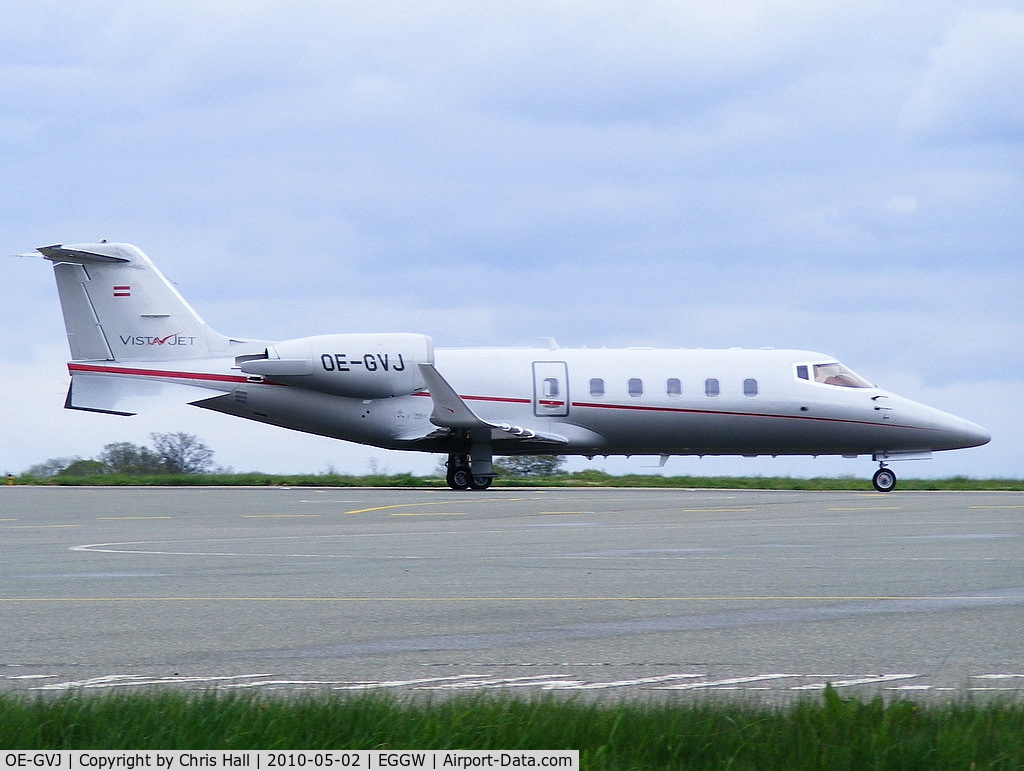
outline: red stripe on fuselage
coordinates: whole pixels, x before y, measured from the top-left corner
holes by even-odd
[[[247,377],[209,373],[149,369],[82,364],[68,362],[68,369],[72,374],[76,372],[136,376],[142,376],[230,383],[248,383]]]

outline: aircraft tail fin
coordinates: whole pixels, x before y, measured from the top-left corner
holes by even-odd
[[[52,262],[73,360],[175,360],[227,355],[230,339],[212,330],[140,249],[127,243],[103,243],[45,246],[36,250]]]

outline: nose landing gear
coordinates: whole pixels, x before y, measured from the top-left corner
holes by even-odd
[[[880,467],[873,476],[872,483],[876,491],[884,493],[891,492],[896,486],[897,482],[897,478],[894,472],[885,465],[885,463],[880,463]]]

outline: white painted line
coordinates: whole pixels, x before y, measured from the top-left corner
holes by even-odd
[[[293,687],[323,687],[345,691],[406,688],[421,690],[457,690],[526,689],[573,691],[642,688],[657,690],[685,690],[756,691],[765,690],[820,691],[830,685],[835,688],[878,685],[885,691],[976,692],[1001,692],[1020,693],[1024,688],[1024,673],[991,673],[969,676],[974,683],[968,688],[929,684],[926,675],[903,673],[875,675],[770,673],[705,680],[707,673],[677,673],[612,681],[591,680],[568,674],[554,673],[510,677],[482,674],[476,673],[420,678],[358,681],[280,678],[268,673],[255,673],[227,676],[173,676],[159,677],[125,674],[113,674],[71,681],[51,682],[60,675],[44,674],[0,675],[0,682],[26,681],[26,688],[35,691],[57,691],[77,689],[105,689],[147,686],[208,685],[226,689]],[[794,685],[775,682],[799,677],[806,684]],[[904,682],[923,677],[916,683]]]
[[[790,690],[822,690],[830,685],[835,688],[878,683],[889,682],[902,679],[909,679],[921,676],[917,674],[888,674],[878,676],[857,678],[816,683],[812,684],[792,687]]]
[[[469,679],[478,679],[486,676],[474,674],[404,680],[396,680],[342,684],[335,687],[339,690],[365,690],[379,688],[403,687],[412,685],[419,686],[430,683],[438,683],[446,681],[453,681]]]
[[[77,681],[68,681],[60,683],[50,684],[34,689],[37,690],[51,690],[75,688],[107,687],[114,685],[129,684],[141,678],[139,676],[129,675],[110,675]]]
[[[490,678],[470,680],[461,682],[435,686],[427,686],[427,688],[437,690],[448,690],[472,688],[494,688],[532,686],[541,686],[553,681],[562,682],[577,682],[582,683],[586,681],[569,680],[571,675],[554,674],[550,675],[525,676],[509,678]]]
[[[511,683],[503,685],[485,686],[491,688],[515,688],[538,687],[544,690],[557,690],[572,689],[586,684],[586,681],[580,680],[553,679],[534,682]]]
[[[714,681],[708,681],[700,683],[693,683],[679,684],[660,687],[659,690],[686,690],[706,688],[715,688],[762,681],[798,677],[802,675],[777,673],[779,674],[767,674],[754,676],[730,678]]]
[[[705,677],[706,675],[702,673],[681,673],[679,674],[673,674],[628,680],[587,683],[576,688],[580,690],[615,688],[666,682],[673,680],[692,678]]]
[[[432,678],[425,678],[405,680],[375,681],[306,680],[288,680],[284,679],[262,680],[246,683],[237,683],[229,684],[223,687],[236,689],[281,686],[329,686],[335,690],[372,690],[386,688],[402,687],[427,683],[470,678],[479,678],[483,676],[474,674]]]
[[[19,675],[3,676],[3,679],[12,680],[22,680],[45,679],[57,678],[57,675],[37,674],[31,674],[27,675]]]
[[[328,680],[321,681],[319,680],[259,680],[254,682],[242,683],[231,683],[221,686],[226,689],[261,688],[259,687],[290,685],[288,686],[314,686],[333,685],[338,681]]]
[[[1021,689],[1016,687],[1010,687],[969,687],[967,690],[971,692],[1010,692],[1019,693]]]
[[[60,683],[49,684],[32,689],[35,690],[60,690],[78,688],[107,688],[123,686],[137,686],[171,684],[213,682],[264,677],[270,674],[249,674],[232,676],[203,676],[189,677],[173,676],[162,678],[153,678],[134,675],[110,675],[78,681],[68,681]]]
[[[898,686],[888,687],[883,690],[892,691],[921,691],[932,690],[934,687],[930,685],[902,685]]]

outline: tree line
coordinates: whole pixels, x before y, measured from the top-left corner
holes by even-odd
[[[150,433],[152,447],[129,442],[107,443],[96,457],[87,459],[77,456],[52,458],[27,468],[25,475],[41,479],[103,475],[148,476],[157,475],[185,475],[211,473],[230,473],[230,469],[223,469],[213,462],[214,452],[195,435],[184,432],[160,433]],[[507,456],[496,459],[495,470],[502,476],[521,478],[553,476],[563,472],[564,456],[544,455],[540,456]],[[438,474],[445,475],[442,465]]]
[[[131,442],[116,442],[105,445],[101,453],[94,458],[84,459],[78,456],[49,459],[26,470],[27,475],[43,478],[62,476],[88,476],[102,474],[117,474],[133,476],[194,474],[208,473],[219,470],[215,465],[213,459],[214,452],[195,435],[184,432],[154,433],[150,434],[152,446],[137,445]]]

